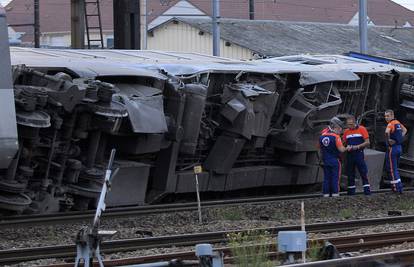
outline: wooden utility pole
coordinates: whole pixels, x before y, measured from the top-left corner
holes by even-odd
[[[35,48],[39,48],[40,46],[40,23],[39,4],[39,0],[34,0],[34,44]]]
[[[249,0],[249,18],[250,20],[254,20],[255,18],[254,0]]]
[[[114,48],[119,49],[140,49],[141,38],[140,37],[140,0],[113,0],[114,34]]]
[[[77,49],[84,49],[85,43],[85,0],[71,0],[71,47]]]

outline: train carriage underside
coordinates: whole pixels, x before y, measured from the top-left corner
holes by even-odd
[[[355,60],[341,56],[337,57],[352,64],[335,64],[328,60],[319,64],[294,63],[293,58],[283,58],[279,60],[248,62],[228,62],[216,57],[207,63],[200,60],[182,63],[178,60],[171,63],[156,60],[140,64],[135,62],[131,51],[127,61],[110,58],[82,57],[69,59],[70,50],[15,50],[12,54],[12,72],[18,146],[12,147],[12,156],[0,163],[7,166],[0,171],[0,208],[7,211],[43,213],[73,209],[82,210],[93,206],[103,183],[104,168],[110,148],[117,148],[116,165],[119,170],[108,198],[108,206],[140,205],[152,203],[172,194],[195,192],[194,166],[202,165],[202,171],[198,176],[201,192],[230,192],[264,187],[314,185],[322,182],[322,173],[316,144],[321,130],[326,127],[331,117],[340,114],[353,114],[368,128],[371,138],[371,149],[384,151],[384,123],[381,113],[388,108],[394,109],[410,131],[414,93],[414,79],[408,69],[391,67]],[[406,154],[403,159],[402,174],[407,180],[412,178],[412,154]],[[31,58],[21,51],[33,53]],[[42,52],[46,58],[38,57]]]

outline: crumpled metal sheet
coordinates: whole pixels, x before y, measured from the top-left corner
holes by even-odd
[[[238,88],[237,89],[233,88],[230,89],[236,90],[240,90],[242,93],[244,97],[248,98],[252,97],[256,97],[262,94],[273,94],[273,92],[267,91],[267,90],[255,85],[251,85],[247,84],[248,85],[242,85]]]
[[[150,97],[156,95],[162,94],[162,90],[157,88],[141,85],[134,84],[128,83],[117,83],[116,86],[120,90],[121,94],[128,96],[143,97],[141,96]]]
[[[140,88],[123,87],[122,85],[117,85],[122,91],[114,97],[119,97],[122,103],[126,106],[132,127],[133,133],[163,133],[168,131],[168,129],[164,113],[163,102],[163,97],[160,89],[145,87],[144,90],[139,90]]]
[[[236,84],[227,85],[223,91],[222,100],[223,106],[220,113],[226,120],[221,121],[221,127],[228,132],[236,133],[250,140],[254,136],[265,136],[267,135],[270,122],[270,119],[275,107],[279,96],[276,92],[272,92],[258,86],[250,84],[243,84],[240,83]]]
[[[319,71],[305,72],[301,72],[301,76],[299,81],[302,86],[312,85],[315,84],[324,82],[335,81],[356,81],[360,79],[359,76],[352,72],[347,70],[341,70],[337,71]]]

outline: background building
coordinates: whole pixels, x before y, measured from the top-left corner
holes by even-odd
[[[249,1],[220,0],[221,18],[238,19],[234,21],[223,19],[223,25],[221,46],[222,56],[247,59],[255,55],[269,55],[268,49],[276,51],[287,51],[283,47],[288,45],[296,49],[294,53],[310,52],[329,53],[334,52],[331,46],[336,45],[335,51],[350,50],[358,50],[358,38],[355,27],[339,27],[345,32],[340,32],[335,25],[358,25],[358,0],[279,0],[255,1],[254,10],[254,19],[260,23],[249,22]],[[211,54],[212,48],[210,30],[207,20],[199,20],[211,16],[211,1],[201,0],[147,0],[148,26],[149,32],[147,49],[190,51]],[[408,32],[402,29],[410,28],[414,23],[414,12],[407,9],[390,0],[369,0],[368,5],[368,14],[370,21],[370,25],[389,27],[389,30],[375,30],[370,26],[369,33],[370,45],[374,45],[377,40],[386,40],[391,43],[411,48],[411,43],[407,41],[409,37],[400,36],[400,32]],[[40,42],[42,47],[70,47],[70,0],[41,0],[40,5],[40,27],[41,35]],[[33,0],[12,0],[6,7],[9,24],[15,25],[33,23]],[[101,0],[102,23],[105,47],[110,47],[113,43],[113,0]],[[13,27],[16,31],[25,33],[21,39],[25,45],[33,44],[33,27],[26,27]],[[289,23],[273,24],[274,21],[310,22],[315,23],[331,23],[333,27],[313,24]],[[333,40],[328,46],[312,43],[315,36],[322,39],[317,40]],[[372,49],[378,54],[383,50],[391,53],[383,46],[379,46]],[[326,48],[317,50],[318,46]],[[261,32],[260,36],[254,33]]]
[[[289,22],[230,19],[221,19],[221,56],[238,59],[251,59],[259,57],[270,57],[310,53],[315,54],[340,54],[352,51],[359,51],[358,26],[327,23]],[[183,18],[174,18],[150,30],[148,37],[148,49],[162,50],[195,52],[209,54],[212,50],[212,24],[210,19],[181,17]],[[390,57],[405,60],[414,61],[414,27],[401,28],[372,26],[369,29],[369,54]]]

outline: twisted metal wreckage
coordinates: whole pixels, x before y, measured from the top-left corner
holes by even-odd
[[[199,176],[201,192],[223,192],[263,187],[319,184],[322,179],[315,141],[332,116],[347,113],[356,114],[369,129],[373,149],[384,150],[383,134],[385,125],[380,114],[387,108],[398,110],[399,118],[410,127],[414,118],[414,78],[410,69],[343,56],[295,56],[247,62],[188,53],[169,53],[150,51],[92,50],[59,50],[11,48],[12,69],[0,71],[1,98],[0,143],[3,151],[0,156],[0,208],[8,211],[44,213],[70,209],[86,209],[94,203],[100,191],[104,175],[105,156],[111,148],[116,148],[119,154],[115,163],[119,171],[107,200],[109,206],[134,205],[154,202],[169,194],[195,192],[193,166],[201,164],[204,170]],[[413,147],[410,154],[405,155],[401,173],[407,179],[413,177]],[[1,44],[0,57],[8,60],[7,44]]]

